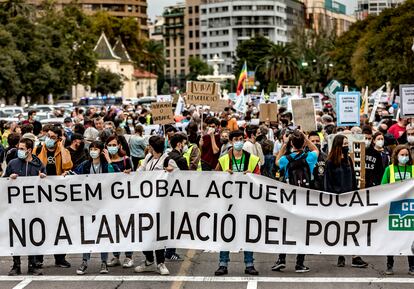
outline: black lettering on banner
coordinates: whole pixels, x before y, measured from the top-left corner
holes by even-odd
[[[20,191],[19,187],[15,186],[8,186],[8,203],[11,204],[12,198],[15,197],[19,196],[20,192]],[[11,193],[14,191],[16,193]]]
[[[223,197],[228,199],[232,198],[232,195],[229,194],[229,195],[225,192],[227,192],[226,187],[227,185],[231,185],[234,183],[231,181],[225,181],[224,183],[223,181],[222,190]]]
[[[33,199],[29,199],[29,197],[33,197],[34,195],[34,193],[32,192],[30,192],[27,190],[34,189],[34,186],[23,186],[23,203],[35,203],[35,200]]]
[[[197,198],[200,196],[197,194],[191,194],[191,180],[187,180],[187,197],[190,198]]]
[[[156,180],[156,196],[159,197],[167,197],[168,193],[168,182],[165,180]],[[160,193],[163,191],[165,193]]]
[[[250,198],[254,200],[258,200],[262,198],[263,192],[263,184],[259,184],[259,190],[257,196],[254,195],[253,183],[250,183]]]
[[[371,245],[371,236],[372,228],[372,224],[377,223],[378,221],[377,219],[374,219],[370,220],[366,220],[362,221],[362,224],[367,224],[367,246],[370,247]]]
[[[135,215],[133,214],[130,215],[128,223],[126,229],[124,226],[121,218],[118,214],[116,215],[115,216],[115,220],[116,232],[115,230],[116,236],[116,243],[120,243],[120,232],[124,238],[127,238],[130,233],[131,237],[131,243],[135,243]]]
[[[147,213],[141,213],[143,214],[139,214],[139,242],[142,242],[143,240],[143,231],[148,231],[152,229],[154,222],[152,215]],[[145,218],[149,220],[149,224],[146,226],[143,225],[143,219]]]
[[[86,194],[86,200],[89,201],[91,195],[91,198],[97,198],[97,196],[99,200],[102,200],[102,192],[101,183],[98,183],[95,189],[95,191],[93,191],[91,187],[90,187],[88,183],[85,184]]]
[[[278,228],[276,227],[270,227],[270,221],[280,221],[280,218],[275,216],[270,216],[266,215],[265,224],[265,244],[274,244],[278,245],[280,241],[276,240],[272,240],[269,238],[270,234],[270,232],[278,232]]]
[[[57,246],[60,240],[67,240],[68,244],[71,245],[72,245],[72,241],[66,224],[64,217],[60,217],[57,232],[55,238],[54,245]],[[63,234],[61,233],[62,229],[64,230]]]
[[[114,242],[111,230],[110,229],[107,219],[107,218],[104,214],[101,219],[101,221],[98,233],[96,244],[99,244],[101,240],[101,239],[105,238],[109,239],[110,243],[113,244]],[[106,231],[106,233],[104,233],[104,228]]]
[[[213,218],[213,241],[215,242],[217,241],[217,237],[218,221],[218,214],[216,213],[214,213]]]
[[[177,179],[174,184],[171,191],[170,196],[174,196],[172,195],[177,194],[181,195],[181,197],[185,197],[185,195],[182,188],[179,180]]]
[[[43,245],[44,242],[46,238],[45,231],[45,226],[44,221],[39,218],[35,218],[30,222],[29,227],[29,232],[30,240],[33,245],[37,247]],[[41,237],[40,241],[36,241],[34,238],[34,226],[36,223],[40,224],[41,236]]]
[[[322,206],[328,207],[332,205],[333,201],[333,196],[332,194],[328,194],[324,193],[321,192],[319,195],[319,201]],[[328,199],[327,200],[325,203],[324,199]]]
[[[113,182],[111,186],[111,194],[114,199],[119,199],[123,198],[124,194],[124,190],[122,189],[118,189],[116,192],[115,190],[115,186],[119,186],[118,185],[122,186],[124,184],[121,182]],[[120,195],[116,195],[117,192],[121,194]]]
[[[48,200],[46,201],[52,202],[52,192],[50,184],[48,187],[48,191],[45,191],[42,186],[38,186],[38,198],[39,202],[43,202],[42,195]],[[56,187],[55,190],[56,192]]]
[[[232,214],[228,213],[229,214],[224,215],[221,221],[221,237],[223,240],[223,241],[228,243],[234,240],[236,232],[236,222],[235,218]],[[226,237],[225,232],[225,228],[226,220],[229,219],[232,221],[231,224],[231,233],[230,237]]]
[[[358,222],[356,221],[345,221],[344,240],[344,246],[347,246],[348,242],[348,236],[351,236],[354,242],[355,246],[359,246],[359,244],[356,236],[358,233],[360,229],[360,226]],[[348,227],[352,225],[356,226],[354,231],[350,231]]]
[[[366,190],[366,194],[367,206],[377,206],[380,204],[376,203],[371,203],[370,196],[370,191],[368,190]]]
[[[85,237],[85,231],[84,216],[80,216],[80,224],[81,224],[80,228],[81,234],[81,243],[82,245],[91,244],[95,244],[95,241],[93,240],[86,240]],[[92,214],[92,222],[94,222],[95,218],[94,214],[93,216]]]
[[[261,227],[262,225],[260,217],[256,215],[247,214],[246,217],[246,243],[258,243],[261,238],[261,231],[262,231]],[[258,232],[256,238],[250,238],[250,228],[251,230],[250,222],[251,220],[255,220],[257,223],[257,228]]]
[[[171,233],[170,239],[173,240],[174,240],[175,223],[175,212],[173,211],[171,211],[170,227],[170,235]]]
[[[280,189],[281,193],[281,203],[285,203],[285,199],[287,203],[291,201],[291,198],[293,201],[293,205],[296,205],[296,189],[293,189],[290,193],[290,195],[287,195],[286,191],[284,189]]]
[[[364,206],[363,202],[360,196],[358,191],[355,191],[353,194],[351,201],[349,205],[349,207],[351,207],[355,204],[357,204],[361,206],[362,207]]]
[[[201,233],[201,220],[202,218],[206,218],[208,219],[210,218],[210,214],[205,212],[201,212],[197,217],[196,224],[196,234],[198,239],[202,241],[207,241],[211,238],[207,235],[208,236],[202,236]]]
[[[21,219],[22,224],[22,228],[21,233],[18,229],[16,225],[12,219],[9,219],[9,235],[10,247],[14,247],[13,231],[16,234],[18,239],[19,239],[20,243],[23,247],[26,247],[26,232],[25,219]]]
[[[60,199],[56,197],[55,200],[58,202],[63,202],[67,201],[68,197],[65,191],[64,190],[67,187],[64,185],[59,185],[55,186],[55,191],[57,195],[61,195],[63,197]],[[51,187],[49,184],[49,191],[51,191]],[[64,191],[60,191],[60,189],[64,189],[62,190]]]
[[[335,195],[336,199],[336,204],[340,207],[345,207],[348,205],[345,203],[340,203],[341,195],[342,194],[337,194]]]
[[[206,198],[210,197],[210,194],[215,195],[216,195],[217,198],[220,198],[220,196],[217,186],[216,182],[213,180],[212,180],[209,187],[207,191]]]
[[[80,188],[83,186],[80,184],[72,184],[70,185],[71,201],[73,202],[78,201],[82,201],[82,198],[76,198],[75,194],[76,195],[80,194],[83,192],[80,190],[78,191],[74,190],[78,187]]]
[[[296,245],[296,241],[291,241],[287,240],[287,218],[283,218],[282,221],[283,222],[282,229],[282,244],[285,245]]]
[[[160,236],[161,231],[160,226],[161,228],[161,223],[160,214],[158,211],[156,214],[156,240],[159,241],[167,240],[168,238],[168,236],[164,235],[166,236]]]
[[[153,186],[151,181],[146,180],[144,181],[140,184],[140,189],[142,197],[147,198],[151,197],[153,193]],[[149,190],[148,194],[145,194],[144,185],[147,184],[149,188]]]
[[[311,203],[310,198],[311,191],[310,190],[306,190],[306,205],[309,206],[318,206],[318,204],[316,203]]]
[[[184,212],[183,216],[179,230],[178,229],[177,239],[180,240],[182,235],[186,234],[190,236],[191,240],[195,240],[194,235],[189,217],[188,212]],[[184,228],[186,225],[188,229],[186,230],[184,230]]]
[[[247,184],[249,182],[243,181],[235,181],[234,184],[238,184],[239,186],[239,196],[240,200],[242,198],[243,190],[243,185]]]
[[[325,243],[329,246],[334,246],[338,244],[340,237],[340,227],[339,223],[334,221],[330,221],[325,225],[324,234],[324,239]],[[336,234],[335,240],[332,242],[331,243],[328,239],[329,231],[330,226],[334,226],[336,229],[335,236]]]
[[[277,203],[277,200],[275,199],[271,199],[271,196],[275,196],[276,198],[276,193],[269,190],[272,189],[277,190],[277,187],[273,186],[266,186],[266,201],[268,202],[272,202]]]
[[[310,237],[313,236],[318,236],[322,231],[322,226],[320,222],[315,220],[308,220],[306,224],[306,246],[309,246],[310,242]],[[317,226],[317,230],[315,231],[311,231],[311,225],[315,225]]]

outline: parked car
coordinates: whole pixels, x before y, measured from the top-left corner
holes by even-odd
[[[24,111],[22,107],[14,106],[2,106],[4,107],[0,107],[0,117],[3,118],[8,118],[13,116],[17,114],[24,113]]]

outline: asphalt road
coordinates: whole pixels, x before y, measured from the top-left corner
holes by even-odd
[[[231,254],[231,261],[229,265],[229,274],[224,277],[215,277],[213,272],[217,269],[218,259],[218,254],[191,250],[179,250],[180,254],[185,257],[183,262],[170,262],[166,263],[170,271],[171,276],[161,276],[157,274],[134,274],[133,269],[111,268],[108,275],[98,275],[100,262],[99,254],[92,255],[92,259],[89,263],[88,274],[84,276],[77,276],[75,271],[81,262],[81,255],[71,255],[67,258],[72,264],[72,268],[67,269],[55,268],[53,256],[45,258],[44,276],[35,277],[27,276],[26,258],[23,258],[23,275],[16,277],[7,277],[11,262],[11,258],[5,257],[0,258],[0,289],[46,289],[50,288],[57,289],[63,288],[80,289],[127,289],[138,288],[159,289],[163,288],[176,289],[210,289],[214,288],[227,289],[243,288],[252,289],[278,288],[297,289],[295,288],[312,289],[328,288],[337,289],[358,289],[362,288],[389,289],[393,288],[404,289],[414,289],[414,276],[407,275],[408,269],[406,257],[396,257],[395,276],[384,276],[385,262],[385,257],[363,257],[371,265],[364,269],[351,268],[350,263],[351,257],[347,257],[347,263],[345,268],[336,267],[337,256],[307,256],[305,264],[311,268],[311,272],[300,274],[294,272],[295,256],[287,256],[287,269],[283,272],[272,272],[270,269],[277,256],[266,254],[255,254],[255,267],[261,274],[257,277],[251,277],[244,274],[243,254]],[[144,259],[142,253],[134,253],[135,264]]]

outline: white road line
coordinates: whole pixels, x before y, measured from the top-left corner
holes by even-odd
[[[12,288],[13,289],[22,289],[24,288],[32,282],[32,279],[30,278],[26,278],[28,279],[25,279]]]
[[[355,277],[237,277],[193,276],[160,276],[138,275],[114,276],[108,275],[72,276],[51,276],[0,276],[0,281],[23,281],[27,280],[36,281],[70,281],[74,282],[91,281],[101,282],[105,281],[109,282],[124,281],[163,282],[173,282],[177,281],[188,282],[247,282],[252,281],[270,283],[387,283],[414,284],[414,278],[387,278],[367,277],[363,278]]]
[[[247,289],[257,289],[257,281],[248,281],[247,285]]]

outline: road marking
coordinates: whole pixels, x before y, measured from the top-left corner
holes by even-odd
[[[247,288],[248,289],[257,289],[257,281],[248,281]]]
[[[22,289],[24,288],[32,282],[32,279],[31,278],[27,278],[25,279],[12,288],[13,289]]]
[[[187,258],[183,261],[180,267],[179,271],[177,275],[179,276],[183,276],[187,275],[189,269],[192,263],[192,259],[195,255],[196,254],[196,250],[188,250],[185,255],[186,255]],[[181,289],[183,286],[184,282],[182,281],[174,281],[172,285],[171,284],[171,289]]]
[[[389,283],[414,284],[414,278],[388,278],[366,277],[361,278],[357,277],[275,277],[226,277],[204,276],[164,276],[136,275],[114,276],[107,275],[73,276],[51,276],[0,276],[0,281],[21,281],[30,280],[35,282],[38,281],[51,281],[62,282],[67,281],[76,282],[91,281],[102,282],[131,281],[154,282],[174,282],[178,281],[185,282],[231,282],[246,283],[250,281],[269,283]]]

